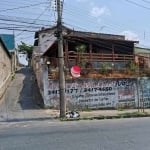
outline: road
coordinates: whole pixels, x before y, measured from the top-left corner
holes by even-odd
[[[89,121],[83,121],[61,122],[58,120],[52,120],[52,115],[46,110],[38,108],[37,102],[35,98],[36,89],[31,80],[32,73],[30,68],[21,68],[16,74],[15,79],[11,83],[9,87],[5,96],[5,99],[0,102],[0,150],[84,150],[82,149],[89,150],[150,150],[150,118],[125,119],[109,120]]]
[[[0,150],[150,150],[150,118],[139,118],[137,119],[121,119],[93,121],[74,121],[70,122],[50,121],[42,121],[11,123],[0,123]]]

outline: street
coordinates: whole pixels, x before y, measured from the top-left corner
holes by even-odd
[[[149,150],[150,148],[149,135],[150,137],[150,119],[148,118],[117,119],[107,120],[100,120],[74,121],[70,121],[62,122],[56,119],[52,115],[52,110],[41,109],[37,104],[35,100],[34,95],[37,93],[35,87],[33,89],[33,81],[30,80],[32,75],[30,68],[23,68],[17,72],[15,78],[10,85],[5,96],[5,99],[1,101],[0,108],[0,150],[65,150],[125,150]]]
[[[21,122],[15,123],[1,123],[0,128],[0,150],[42,150],[84,150],[82,149],[89,150],[150,150],[150,119],[148,118],[139,118],[137,119],[120,119],[112,120],[90,121],[74,121],[70,122],[48,121]]]
[[[150,150],[150,33],[149,29],[150,23],[149,17],[150,9],[150,0],[124,0],[120,1],[106,0],[76,0],[72,1],[66,0],[39,0],[35,1],[31,0],[0,0],[0,67],[0,150]]]

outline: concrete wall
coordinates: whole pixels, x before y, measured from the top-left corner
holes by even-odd
[[[136,47],[134,48],[135,54],[144,53],[150,54],[150,49],[148,48]]]
[[[17,68],[17,57],[16,50],[12,50],[14,51],[10,51],[11,57],[11,68],[12,74],[15,74],[15,72]]]
[[[19,64],[24,66],[28,66],[28,62],[29,64],[28,60],[29,60],[26,52],[18,52],[18,54],[17,55]]]
[[[143,106],[143,100],[144,102],[144,107],[148,108],[147,107],[149,108],[150,106],[150,78],[144,77],[146,78],[141,78],[138,80],[139,94],[140,101],[139,101],[141,106],[142,104]]]
[[[136,56],[136,60],[138,60],[138,58],[143,57],[145,61],[145,65],[144,63],[146,69],[149,68],[150,68],[150,49],[148,48],[135,47],[134,51],[135,51]]]
[[[40,51],[43,53],[50,47],[57,38],[55,37],[54,36],[54,30],[50,31],[52,30],[48,31],[44,32],[44,31],[39,34],[39,45],[38,46],[40,47]]]
[[[4,49],[4,48],[0,42],[0,99],[1,97],[5,91],[8,86],[9,82],[11,78],[11,58],[9,57]]]
[[[143,99],[144,101],[144,106],[146,107],[150,107],[150,78],[142,78],[138,79],[134,78],[117,78],[119,79],[114,78],[110,79],[111,78],[105,79],[92,79],[88,78],[90,79],[74,79],[66,80],[66,88],[65,93],[66,95],[67,107],[71,109],[79,109],[79,108],[83,109],[90,108],[94,109],[103,108],[107,109],[108,108],[136,108],[139,106],[143,107]],[[45,107],[50,107],[59,108],[59,81],[57,80],[48,80],[48,77],[47,66],[44,64],[39,67],[43,69],[40,72],[36,70],[37,74],[37,78],[39,87],[42,94],[41,94],[43,98]]]
[[[78,79],[66,80],[66,92],[65,90],[66,95],[67,107],[70,108],[91,108],[95,109],[100,108],[119,108],[117,107],[126,108],[134,108],[139,106],[137,105],[142,105],[142,99],[146,100],[145,101],[145,107],[150,107],[150,97],[149,99],[150,95],[149,85],[146,83],[149,83],[150,81],[149,79],[145,79],[141,80],[131,78],[125,79],[115,79],[111,78],[113,79]],[[40,33],[39,38],[40,40],[39,45],[37,49],[38,51],[40,48],[40,54],[34,56],[33,59],[33,67],[40,91],[43,98],[44,104],[47,107],[53,107],[58,108],[59,106],[59,84],[58,80],[48,80],[48,76],[47,67],[45,63],[40,62],[40,59],[41,53],[45,52],[45,51],[49,46],[50,42],[54,37],[50,34],[52,33]],[[143,90],[143,86],[149,90],[149,92]],[[119,64],[118,69],[121,65],[121,67],[126,64]]]

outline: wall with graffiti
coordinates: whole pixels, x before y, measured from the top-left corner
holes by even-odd
[[[141,78],[139,79],[138,80],[139,93],[138,91],[139,94],[139,107],[149,108],[150,106],[150,78]]]
[[[71,80],[67,80],[66,83],[65,91],[67,104],[67,107],[76,109],[79,108],[95,108],[93,109],[100,108],[118,108],[116,107],[123,108],[134,108],[138,106],[138,101],[139,97],[138,96],[137,79],[73,79]],[[44,101],[46,106],[49,106],[57,108],[59,107],[59,82],[56,80],[49,80],[45,85],[45,89],[46,91]]]

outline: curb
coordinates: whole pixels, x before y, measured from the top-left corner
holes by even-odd
[[[150,114],[144,113],[142,114],[138,113],[140,114],[136,113],[138,114],[134,113],[128,113],[124,114],[121,114],[109,116],[103,116],[91,117],[87,117],[81,118],[83,117],[77,118],[60,118],[60,121],[73,121],[88,120],[100,120],[111,119],[115,119],[130,118],[139,118],[146,117],[150,117]]]

